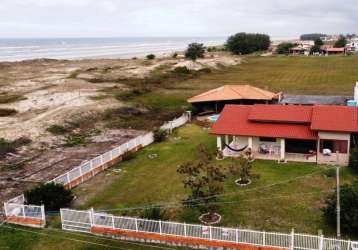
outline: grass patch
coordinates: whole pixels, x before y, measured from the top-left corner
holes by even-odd
[[[158,244],[157,247],[150,244],[147,244],[135,242],[131,242],[97,236],[88,234],[64,231],[57,228],[33,229],[33,228],[10,225],[12,226],[5,225],[0,227],[0,249],[33,250],[53,250],[64,249],[79,250],[110,249],[152,250],[153,249],[158,249]],[[173,248],[174,249],[184,249],[182,248]]]
[[[69,130],[63,126],[61,125],[52,125],[46,129],[49,132],[55,135],[61,135],[65,134],[70,131]]]
[[[256,160],[253,164],[253,174],[258,175],[259,179],[253,179],[253,183],[246,187],[237,187],[234,181],[237,177],[232,176],[228,177],[225,183],[225,195],[219,198],[218,211],[223,217],[221,225],[237,227],[251,228],[261,230],[288,232],[294,227],[297,232],[316,233],[318,229],[323,229],[325,234],[330,235],[334,230],[326,225],[322,218],[321,208],[324,203],[324,198],[335,186],[335,179],[326,176],[327,167],[314,164],[302,163],[295,163],[279,164],[273,161],[264,161]],[[188,195],[181,182],[182,178],[176,171],[180,164],[197,158],[196,148],[199,143],[203,143],[213,150],[216,146],[215,138],[207,135],[207,129],[191,124],[176,131],[167,141],[149,146],[136,153],[136,157],[130,161],[120,163],[114,167],[122,169],[121,174],[113,176],[105,180],[105,187],[87,185],[85,190],[75,189],[76,196],[84,198],[85,202],[76,206],[82,209],[93,207],[98,210],[105,209],[119,209],[113,213],[139,216],[143,213],[142,209],[128,210],[124,208],[146,206],[150,204],[161,204],[170,202],[172,206],[167,209],[167,214],[171,220],[198,223],[199,213],[197,209],[182,208],[181,201]],[[342,171],[342,182],[350,182],[356,177],[345,167]],[[231,163],[230,159],[215,162],[227,168]],[[149,154],[158,154],[156,158],[150,160]],[[104,173],[97,178],[107,178]],[[85,198],[88,193],[92,197]]]
[[[12,116],[18,113],[17,112],[15,109],[7,108],[0,108],[0,117]]]

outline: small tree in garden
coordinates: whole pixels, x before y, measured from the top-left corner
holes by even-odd
[[[166,140],[167,136],[167,132],[166,130],[157,128],[153,132],[154,141],[157,142],[162,142]]]
[[[358,148],[352,148],[350,154],[349,163],[349,167],[353,169],[354,171],[358,173]]]
[[[233,175],[241,177],[240,178],[238,182],[240,184],[248,184],[250,180],[251,174],[252,165],[250,161],[245,157],[241,155],[237,158],[232,158],[232,163],[230,166],[230,171]]]
[[[56,184],[51,182],[52,183],[42,184],[30,190],[25,192],[26,200],[28,204],[39,205],[43,204],[48,211],[56,211],[62,208],[68,207],[71,203],[74,198],[71,190],[67,190],[64,186],[60,184]]]
[[[153,54],[149,54],[145,57],[149,60],[151,60],[155,59],[155,55]]]
[[[341,228],[343,232],[348,233],[354,234],[358,232],[358,180],[349,185],[347,184],[341,186],[340,196],[341,208]],[[336,226],[336,200],[337,194],[335,191],[326,201],[326,206],[323,210],[326,221],[333,226]]]
[[[184,202],[185,205],[194,206],[200,205],[204,212],[208,212],[208,221],[214,214],[215,207],[212,203],[217,200],[217,195],[223,192],[223,183],[226,177],[224,173],[224,168],[221,166],[216,166],[212,164],[214,154],[209,151],[205,146],[199,145],[197,150],[198,152],[198,162],[188,162],[182,165],[178,168],[177,172],[183,175],[184,177],[183,183],[185,188],[190,190],[191,194],[189,196]]]
[[[335,42],[334,47],[335,48],[342,48],[346,46],[347,42],[346,38],[344,36],[340,36],[340,38]]]
[[[204,57],[205,49],[202,43],[193,43],[189,44],[187,49],[185,53],[185,57],[190,59],[194,61],[198,58],[202,58]]]

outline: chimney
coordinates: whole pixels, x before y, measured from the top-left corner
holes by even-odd
[[[358,101],[358,83],[357,81],[354,89],[354,99],[357,103]]]

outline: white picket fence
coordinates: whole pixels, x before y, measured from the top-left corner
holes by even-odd
[[[139,147],[139,146],[144,147],[149,145],[154,142],[153,132],[149,132],[149,133],[139,136],[124,143],[90,160],[85,162],[69,171],[47,182],[59,183],[64,185],[68,188],[72,188],[91,178],[96,174],[104,170],[105,165],[115,159],[127,152]],[[24,205],[25,201],[24,195],[20,195],[4,203],[5,217],[12,217],[12,221],[8,219],[9,224],[17,218],[21,221],[26,221],[25,219],[40,219],[44,222],[41,226],[45,226],[45,212],[43,206],[31,205]],[[170,130],[182,126],[190,120],[190,115],[185,112],[182,116],[164,124],[160,129]],[[29,222],[32,220],[26,220]],[[30,223],[27,224],[31,226]]]
[[[25,205],[25,198],[23,194],[9,200],[6,202],[4,202],[4,210],[7,222],[12,223],[31,226],[36,227],[41,227],[45,226],[45,211],[44,206],[32,205]]]
[[[97,213],[92,210],[83,211],[68,209],[61,209],[61,217],[62,229],[70,231],[91,232],[92,227],[107,229],[117,229],[127,231],[149,233],[172,236],[225,242],[250,244],[256,246],[266,246],[278,248],[309,250],[357,250],[358,246],[358,242],[337,239],[305,234],[298,234],[293,232],[289,234],[285,233],[268,232],[240,229],[235,228],[219,227],[163,221],[158,221],[129,217],[115,216],[104,213]]]
[[[80,180],[75,184],[77,185],[87,180],[88,178],[85,179],[80,177],[86,176],[89,173],[98,168],[117,158],[127,152],[139,147],[139,146],[144,147],[154,142],[153,131],[146,134],[139,136],[104,153],[90,160],[83,163],[79,166],[55,178],[49,182],[59,183],[65,185],[71,184],[74,180]],[[166,123],[160,127],[161,129],[171,131],[175,128],[179,127],[185,124],[189,121],[190,117],[186,112],[182,116]],[[70,189],[75,186],[70,185]]]

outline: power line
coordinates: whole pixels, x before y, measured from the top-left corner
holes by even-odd
[[[59,236],[55,236],[52,234],[47,234],[42,232],[38,232],[30,230],[14,227],[2,225],[1,227],[16,230],[30,233],[35,234],[47,236],[57,237],[59,238],[77,242],[95,245],[99,246],[104,247],[119,249],[132,250],[131,248],[126,248],[110,245],[103,244],[90,241],[75,239],[76,238],[71,238]],[[127,244],[129,244],[148,247],[153,248],[169,250],[175,249],[175,248],[156,246],[149,244],[144,244],[132,242],[121,240],[115,240],[110,238],[102,237],[91,235],[75,233],[70,232],[62,230],[51,228],[53,229],[41,229],[39,230],[50,231],[50,230],[57,231],[63,233],[75,235],[83,237],[92,238],[94,238],[100,240],[108,241],[123,242]]]

